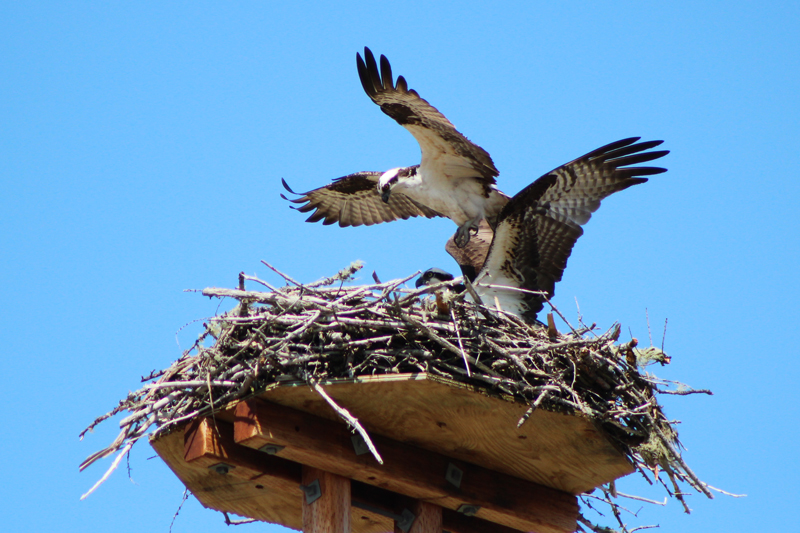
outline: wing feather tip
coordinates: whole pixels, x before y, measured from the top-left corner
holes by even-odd
[[[391,66],[388,60],[385,55],[381,54],[380,59],[380,71],[382,82],[382,86],[383,90],[390,90],[394,89],[394,85],[392,73]]]
[[[306,200],[302,199],[290,199],[284,195],[285,194],[279,193],[280,197],[285,200],[291,203],[295,203],[296,204],[301,203]],[[291,208],[296,210],[301,209],[294,206],[288,206]]]
[[[299,195],[299,194],[294,191],[293,191],[284,178],[281,178],[281,181],[283,186],[286,190],[292,194]]]

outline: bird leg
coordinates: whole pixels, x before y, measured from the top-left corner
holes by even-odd
[[[454,240],[455,243],[458,248],[464,248],[469,241],[472,229],[477,234],[481,217],[476,217],[476,218],[469,220],[459,227],[455,235]]]

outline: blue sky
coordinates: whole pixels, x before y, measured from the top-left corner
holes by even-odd
[[[630,136],[665,140],[667,173],[606,200],[575,249],[554,301],[570,319],[576,319],[576,298],[585,319],[606,328],[616,321],[646,343],[648,309],[655,344],[660,345],[664,319],[669,319],[665,346],[673,361],[656,374],[715,391],[714,397],[670,398],[667,413],[679,420],[686,459],[703,480],[747,498],[690,496],[693,515],[684,515],[677,503],[645,508],[631,524],[661,524],[664,532],[786,530],[798,495],[798,395],[797,306],[800,103],[800,6],[789,2],[667,2],[656,3],[508,2],[499,10],[484,2],[349,2],[129,3],[4,2],[0,7],[0,263],[5,301],[0,318],[5,325],[2,394],[6,414],[1,436],[5,466],[3,531],[31,531],[166,531],[182,497],[182,486],[146,444],[133,448],[130,480],[124,467],[85,502],[78,499],[102,474],[108,461],[79,474],[77,464],[116,435],[113,420],[80,442],[76,435],[138,385],[139,377],[169,364],[197,336],[202,319],[228,307],[183,290],[235,285],[239,270],[273,280],[262,259],[303,281],[313,281],[359,259],[386,280],[433,266],[457,270],[442,245],[456,227],[449,221],[409,221],[358,229],[308,224],[279,197],[283,177],[297,190],[308,190],[350,172],[417,164],[420,153],[414,139],[370,102],[358,83],[354,54],[368,45],[471,139],[490,152],[500,172],[499,186],[510,195],[551,169],[608,142]],[[220,516],[189,499],[173,527],[174,532],[227,530]],[[657,496],[636,479],[622,481],[625,491]],[[282,531],[262,524],[243,530]]]

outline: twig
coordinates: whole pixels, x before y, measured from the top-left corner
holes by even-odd
[[[266,266],[282,277],[287,281],[299,287],[303,287],[303,285],[275,268],[275,267],[263,260],[260,262]]]
[[[452,306],[450,306],[450,313],[453,325],[457,336],[459,348],[461,352],[462,357],[464,361],[466,371],[468,377],[471,377],[471,374],[469,366],[468,357],[464,349],[460,333],[458,326]]]
[[[168,531],[168,533],[171,533],[174,524],[184,504],[188,500],[189,490],[185,489],[183,493],[182,499],[172,518]]]
[[[352,278],[353,274],[363,268],[363,262],[359,261],[355,261],[350,265],[339,271],[336,275],[326,278],[317,281],[306,285],[306,287],[311,288],[330,285],[338,281],[346,281]]]
[[[550,390],[550,389],[541,392],[537,398],[526,411],[517,423],[517,428],[521,427],[541,404],[546,398]],[[556,386],[555,388],[557,391],[558,389]]]
[[[203,386],[207,386],[209,382],[196,380],[192,381],[182,381],[174,382],[154,383],[148,384],[143,387],[144,390],[178,388],[187,388]],[[237,382],[233,381],[214,381],[209,384],[212,386],[227,387],[235,387],[241,385]]]
[[[128,441],[119,452],[109,468],[101,478],[85,493],[79,498],[82,500],[86,498],[96,490],[100,485],[106,481],[111,474],[118,466],[122,459],[132,447],[135,441]]]
[[[712,486],[706,483],[703,483],[707,488],[725,495],[737,498],[745,497],[748,495],[744,494],[734,494]]]
[[[349,413],[349,411],[337,404],[324,390],[318,383],[311,381],[310,382],[312,386],[339,415],[342,418],[361,435],[370,451],[378,462],[379,464],[383,464],[383,461],[380,455],[366,431],[361,425],[359,421]]]
[[[617,491],[616,494],[617,496],[644,502],[656,505],[663,506],[667,505],[667,498],[665,497],[663,502],[658,501],[637,496],[623,493]]]

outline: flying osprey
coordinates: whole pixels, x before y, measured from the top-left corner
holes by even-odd
[[[406,80],[400,75],[394,83],[390,64],[384,55],[380,56],[380,69],[371,51],[365,47],[364,59],[357,53],[357,66],[362,86],[369,97],[388,115],[409,131],[419,143],[422,154],[420,165],[394,168],[384,172],[360,172],[339,178],[329,185],[304,193],[292,202],[303,205],[297,209],[302,212],[316,210],[306,221],[311,222],[322,220],[324,225],[338,222],[340,226],[368,225],[416,216],[434,217],[443,216],[452,219],[459,227],[453,240],[458,247],[464,247],[470,238],[470,230],[478,230],[480,221],[486,219],[493,227],[498,215],[509,198],[495,187],[497,170],[487,152],[467,139],[435,108],[408,87]],[[287,184],[283,181],[284,187],[294,194]]]
[[[552,297],[555,283],[560,281],[575,242],[583,233],[581,226],[587,223],[603,198],[634,185],[648,181],[644,176],[666,172],[665,168],[630,166],[664,157],[669,151],[646,151],[659,145],[662,141],[636,142],[641,138],[635,137],[618,141],[599,148],[542,176],[513,197],[500,213],[493,237],[487,245],[487,234],[478,234],[463,248],[454,247],[449,240],[446,248],[461,266],[464,276],[474,282],[475,291],[485,305],[494,306],[532,322],[543,307],[545,299],[538,290]],[[432,268],[419,279],[417,287],[446,279]]]

